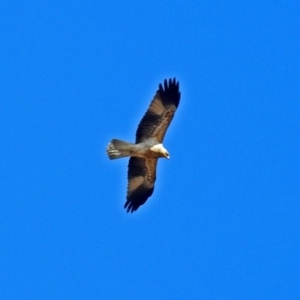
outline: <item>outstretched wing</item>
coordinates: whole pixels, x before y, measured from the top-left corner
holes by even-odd
[[[167,80],[164,80],[164,86],[161,84],[159,84],[159,88],[142,120],[141,120],[136,133],[136,143],[140,143],[149,138],[154,138],[158,143],[162,143],[164,137],[167,129],[169,125],[172,120],[180,101],[179,82],[174,79],[169,79],[169,83]]]
[[[131,157],[129,161],[128,168],[128,181],[127,196],[127,200],[124,206],[127,210],[127,212],[132,212],[138,210],[139,206],[144,204],[146,201],[152,194],[154,190],[154,185],[156,178],[156,171],[157,159],[140,158],[136,157]]]

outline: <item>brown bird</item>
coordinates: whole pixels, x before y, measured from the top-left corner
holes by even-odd
[[[164,80],[164,84],[159,84],[159,88],[156,93],[147,111],[140,122],[136,134],[136,143],[131,143],[115,139],[108,144],[106,151],[110,159],[116,159],[130,156],[128,167],[128,176],[127,199],[124,207],[129,212],[135,211],[153,194],[156,177],[156,168],[158,158],[170,158],[169,154],[162,144],[166,132],[173,118],[180,101],[179,82],[175,79]]]

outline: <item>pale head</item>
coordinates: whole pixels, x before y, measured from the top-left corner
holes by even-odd
[[[160,157],[168,158],[169,159],[170,157],[168,151],[164,148],[162,144],[157,144],[153,146],[149,149],[152,151],[158,153]]]

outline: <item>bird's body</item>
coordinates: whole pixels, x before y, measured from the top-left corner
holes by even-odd
[[[106,150],[110,159],[116,159],[130,156],[128,168],[128,177],[127,200],[124,206],[128,212],[137,210],[139,206],[145,203],[148,198],[152,195],[156,178],[156,167],[158,158],[169,158],[169,154],[162,144],[166,131],[170,123],[179,104],[180,99],[179,84],[175,79],[164,82],[164,88],[160,83],[159,88],[146,113],[139,124],[136,134],[136,143],[131,143],[116,139],[113,139],[108,145]]]
[[[168,152],[163,146],[163,145],[154,141],[150,139],[144,142],[136,144],[131,143],[122,141],[120,140],[114,139],[108,144],[107,151],[110,159],[115,159],[128,156],[144,158],[157,158],[164,157],[169,158]]]

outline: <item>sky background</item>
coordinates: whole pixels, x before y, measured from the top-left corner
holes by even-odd
[[[0,2],[0,138],[0,299],[300,299],[300,58],[300,1],[78,1],[5,1]],[[164,141],[172,159],[159,161],[154,195],[132,215],[124,211],[127,181],[127,159],[109,161],[104,150],[112,138],[134,141],[136,128],[161,82],[170,77],[180,80],[181,102]]]

